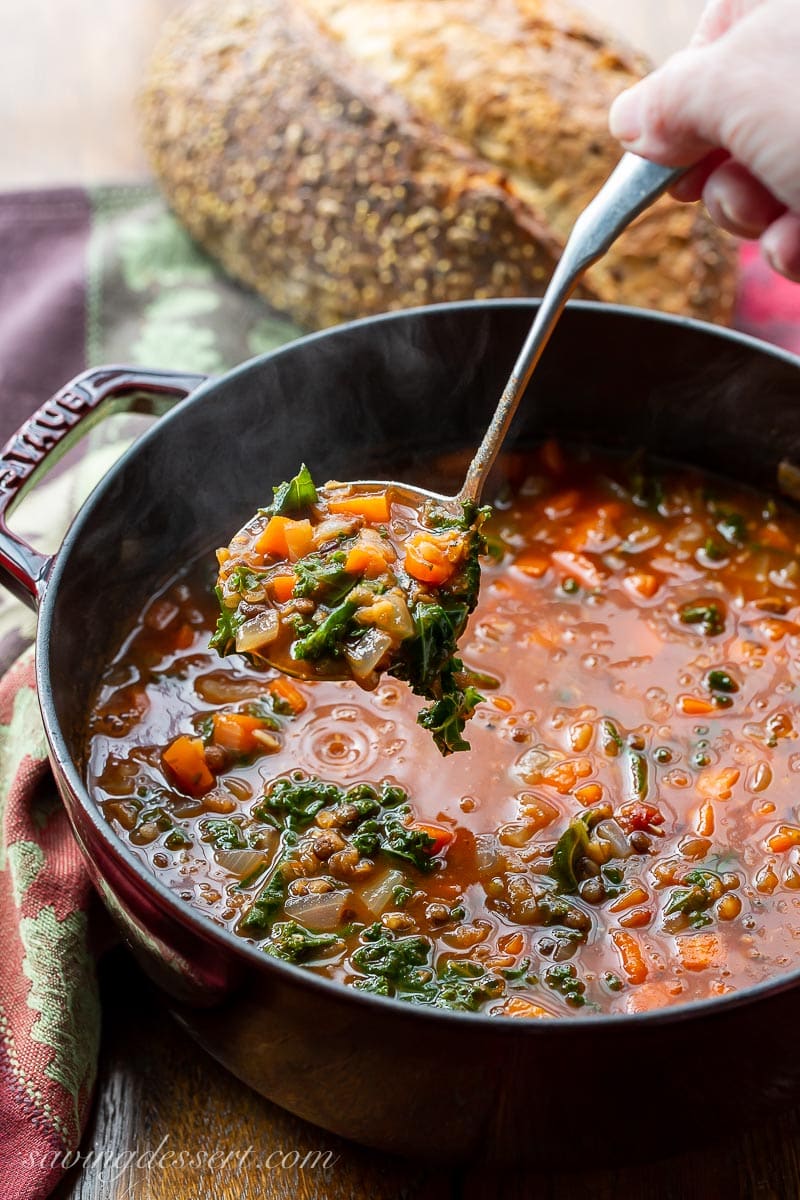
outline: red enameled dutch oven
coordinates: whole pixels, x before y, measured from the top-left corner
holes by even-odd
[[[539,1164],[614,1157],[640,1145],[667,1150],[699,1078],[713,1082],[714,1101],[704,1108],[704,1130],[756,1115],[769,1104],[800,1099],[800,1040],[796,1037],[800,968],[746,991],[669,1009],[628,1016],[573,1016],[554,1021],[523,1021],[428,1009],[351,990],[275,959],[193,911],[154,877],[107,825],[84,785],[84,742],[89,699],[123,629],[178,566],[222,543],[261,504],[271,483],[288,476],[304,458],[319,478],[411,478],[433,454],[476,445],[532,318],[535,301],[458,304],[373,318],[300,340],[214,379],[111,367],[86,372],[43,406],[5,447],[0,465],[0,571],[7,587],[38,609],[37,678],[52,767],[93,881],[146,972],[162,987],[176,1016],[208,1051],[263,1095],[328,1130],[387,1150],[446,1159],[536,1158]],[[512,435],[521,446],[551,435],[613,447],[637,447],[774,490],[779,463],[800,464],[800,360],[735,333],[651,313],[578,303],[570,305],[536,375]],[[53,558],[39,554],[10,533],[3,517],[25,485],[69,435],[103,412],[125,408],[166,412],[97,485]],[[579,1096],[591,1084],[591,1110],[582,1115]]]

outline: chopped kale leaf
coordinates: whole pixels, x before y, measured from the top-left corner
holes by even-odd
[[[376,927],[372,926],[361,935],[368,940],[351,955],[351,963],[366,975],[377,976],[405,988],[418,988],[429,979],[430,971],[420,972],[420,968],[427,967],[432,953],[432,943],[426,938],[418,936],[396,937],[378,924],[379,933],[375,933]]]
[[[271,931],[270,940],[263,948],[265,953],[292,963],[303,962],[335,946],[341,939],[334,933],[314,933],[293,921],[276,923]]]
[[[307,466],[303,463],[297,475],[273,489],[274,499],[268,510],[273,515],[285,515],[302,511],[317,502],[317,491]]]
[[[218,818],[210,818],[202,821],[201,826],[204,841],[210,841],[216,849],[225,850],[234,850],[246,848],[248,844],[244,832],[239,824],[232,819]]]
[[[175,826],[169,833],[165,839],[165,847],[171,851],[175,851],[190,847],[193,843],[191,837],[179,826]]]
[[[231,590],[241,595],[246,592],[249,592],[261,585],[266,577],[265,573],[253,571],[252,569],[241,564],[233,570],[229,577],[229,582],[231,586]]]
[[[431,966],[433,947],[428,938],[416,936],[397,936],[378,924],[365,929],[361,935],[363,944],[351,955],[350,962],[365,977],[354,982],[356,987],[383,995],[395,995],[405,1000],[460,1011],[476,1011],[488,1000],[495,999],[504,993],[504,982],[499,976],[487,971],[481,964],[465,959],[451,959],[436,973]]]
[[[574,1007],[579,1007],[585,1004],[585,984],[578,978],[575,966],[571,964],[559,964],[547,968],[544,974],[544,980],[548,986],[562,995],[567,1003]]]
[[[325,782],[313,777],[295,779],[280,779],[272,783],[263,797],[253,809],[253,814],[258,818],[286,828],[296,830],[307,826],[322,808],[339,804],[345,800],[346,793],[335,784]]]
[[[450,959],[432,986],[433,996],[431,1002],[434,1007],[462,1011],[477,1012],[487,1000],[496,999],[504,993],[503,981],[496,975],[486,971],[479,963],[468,960],[460,960]]]
[[[680,621],[684,624],[699,625],[706,636],[715,636],[725,631],[725,621],[724,616],[718,604],[714,600],[704,604],[689,603],[680,608]]]
[[[436,864],[431,855],[436,840],[423,830],[407,826],[402,823],[399,813],[388,813],[384,819],[384,836],[380,844],[381,851],[390,857],[411,863],[421,871],[428,872],[435,869]]]
[[[322,622],[308,635],[294,642],[291,649],[291,655],[296,660],[303,659],[312,661],[328,657],[334,658],[341,655],[344,642],[353,631],[362,628],[354,623],[353,618],[358,606],[351,601],[345,600],[329,612]]]
[[[209,642],[209,647],[216,650],[223,656],[235,649],[236,637],[243,620],[239,613],[238,608],[228,608],[225,604],[221,588],[216,587],[215,592],[220,608],[220,614],[217,620],[215,632]]]
[[[280,868],[280,861],[273,869],[269,877],[239,922],[237,932],[258,936],[262,936],[268,932],[274,917],[282,908],[286,897],[286,883]]]
[[[628,747],[628,768],[630,773],[631,789],[637,799],[644,800],[648,793],[648,777],[647,760],[644,754]]]
[[[724,891],[720,877],[715,871],[699,868],[686,873],[682,881],[685,886],[674,888],[664,909],[664,916],[668,918],[679,916],[683,916],[693,928],[700,928],[711,923],[712,919],[708,914],[708,910]]]
[[[747,524],[745,519],[741,514],[731,511],[721,512],[717,511],[713,514],[717,517],[716,524],[716,529],[725,540],[731,545],[738,547],[745,545],[747,541]]]
[[[343,551],[334,551],[328,555],[310,554],[296,562],[293,569],[297,580],[294,590],[296,596],[304,598],[312,597],[328,605],[338,605],[355,586],[356,578],[342,568],[346,557]]]
[[[739,686],[735,679],[727,672],[719,669],[715,669],[710,671],[707,677],[708,685],[710,690],[727,694],[735,693],[739,690]]]
[[[653,473],[648,462],[646,452],[640,448],[631,458],[627,465],[627,479],[629,493],[633,502],[638,506],[657,512],[664,501],[665,496],[663,484],[661,478]]]
[[[476,706],[485,699],[473,686],[463,688],[456,682],[452,670],[442,673],[442,696],[421,710],[417,722],[432,733],[435,743],[443,754],[469,749],[470,745],[462,735],[467,721],[473,714]],[[454,659],[453,665],[458,664],[460,660]]]
[[[557,882],[561,890],[572,893],[578,890],[578,881],[575,870],[577,859],[587,848],[589,830],[585,814],[581,814],[572,820],[557,842],[553,852],[552,863],[549,873]]]

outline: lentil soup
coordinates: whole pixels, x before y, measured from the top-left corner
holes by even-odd
[[[140,615],[101,682],[88,730],[88,783],[107,819],[144,862],[186,902],[265,951],[358,988],[437,1006],[532,1018],[587,1012],[643,1011],[739,989],[796,966],[800,899],[800,818],[796,801],[800,599],[800,517],[771,498],[695,472],[563,450],[551,442],[510,466],[511,479],[487,523],[480,598],[460,645],[465,681],[482,693],[471,723],[471,751],[444,758],[416,722],[419,704],[405,684],[385,676],[370,693],[351,682],[300,682],[207,648],[219,613],[213,594],[214,562],[203,562],[172,581]]]

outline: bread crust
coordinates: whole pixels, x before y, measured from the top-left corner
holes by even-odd
[[[618,153],[604,126],[609,98],[641,73],[641,65],[553,3],[531,0],[294,0],[290,6],[275,0],[200,0],[171,22],[152,64],[143,97],[145,142],[170,203],[196,239],[235,276],[306,327],[319,327],[384,310],[455,299],[541,294],[576,214],[608,172]],[[583,295],[726,320],[734,298],[730,255],[722,237],[699,212],[666,199],[642,220],[585,284]],[[570,84],[579,70],[599,91],[587,98],[584,83]]]

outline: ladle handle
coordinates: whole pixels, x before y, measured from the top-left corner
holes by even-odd
[[[599,259],[628,225],[666,190],[687,168],[666,167],[626,152],[599,192],[577,219],[542,300],[527,338],[515,363],[490,424],[468,470],[464,484],[457,498],[459,502],[478,502],[486,479],[510,425],[526,387],[569,296],[586,268]]]

